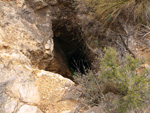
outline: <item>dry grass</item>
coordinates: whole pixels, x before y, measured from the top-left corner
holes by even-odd
[[[133,17],[134,22],[143,22],[147,21],[146,22],[150,20],[149,18],[150,8],[149,9],[150,4],[150,0],[141,0],[143,1],[135,0],[96,0],[98,1],[94,0],[87,0],[88,6],[90,6],[93,10],[95,14],[96,18],[104,21],[104,24],[107,24],[109,22],[111,24],[116,20],[121,13],[127,13],[124,15],[127,15],[127,18]]]

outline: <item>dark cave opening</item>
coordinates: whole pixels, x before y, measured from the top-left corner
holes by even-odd
[[[55,29],[54,32],[54,45],[58,45],[61,50],[63,51],[65,58],[67,62],[67,64],[69,67],[70,72],[73,74],[75,73],[73,72],[80,72],[81,74],[85,74],[87,69],[90,69],[91,65],[91,63],[89,62],[87,54],[88,54],[86,50],[86,46],[84,42],[84,40],[81,36],[81,31],[77,27],[75,28],[70,28],[72,29],[68,31],[66,27],[67,26],[62,26],[58,29]]]
[[[65,58],[69,67],[70,70],[72,74],[75,72],[82,72],[80,73],[85,74],[85,71],[90,68],[90,62],[89,62],[85,52],[84,50],[86,49],[81,42],[78,41],[80,40],[72,40],[70,41],[62,40],[62,38],[58,37],[56,38],[55,36],[55,42],[54,44],[56,44],[56,42],[57,42],[64,53],[65,54]]]

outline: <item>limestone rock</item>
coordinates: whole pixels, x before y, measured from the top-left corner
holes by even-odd
[[[50,62],[48,66],[47,65],[46,70],[57,73],[63,75],[63,76],[68,78],[73,79],[71,75],[70,69],[69,68],[69,64],[68,64],[66,59],[65,56],[64,52],[63,52],[59,46],[58,42],[54,40],[55,44],[54,42],[55,46],[54,44],[54,57]]]
[[[20,51],[26,56],[31,59],[32,64],[36,66],[38,65],[42,65],[43,67],[42,66],[43,70],[47,65],[47,63],[45,62],[49,62],[52,58],[53,56],[52,51],[53,53],[53,39],[52,41],[53,34],[51,26],[51,22],[50,18],[49,11],[37,12],[35,14],[34,10],[29,7],[24,3],[25,4],[23,8],[17,8],[16,3],[14,2],[8,2],[10,3],[2,2],[0,0],[0,7],[1,5],[0,12],[1,13],[0,20],[1,30],[2,40],[3,40],[7,41],[10,46],[17,49]],[[50,44],[49,48],[45,48],[45,46],[48,42]],[[48,20],[46,21],[41,21],[43,20]]]
[[[47,4],[40,2],[42,5],[38,4],[38,9],[30,6],[31,5],[36,1],[43,1],[41,0],[37,0],[31,1],[30,5],[28,0],[17,1],[13,0],[8,1],[2,0],[0,2],[0,113],[43,113],[61,113],[65,111],[69,111],[73,110],[76,103],[69,100],[64,101],[60,101],[66,89],[75,84],[71,80],[64,78],[60,75],[42,70],[38,69],[41,67],[41,69],[45,69],[49,63],[53,58],[53,38],[52,40],[53,35],[51,25],[51,20],[49,7],[46,7]]]
[[[41,97],[41,103],[40,107],[44,112],[49,113],[61,113],[67,111],[68,111],[67,113],[71,112],[75,107],[77,103],[74,101],[68,99],[64,100],[62,100],[63,97],[67,89],[73,86],[75,84],[70,80],[65,78],[58,74],[53,73],[42,70],[36,70],[35,73],[37,81],[37,85],[38,85]]]
[[[4,107],[5,111],[3,112],[8,113],[12,113],[15,109],[15,108],[17,105],[17,100],[12,98],[13,99],[9,99],[11,100],[6,101],[6,103]]]
[[[40,110],[35,106],[24,105],[22,106],[21,106],[17,113],[44,113]]]

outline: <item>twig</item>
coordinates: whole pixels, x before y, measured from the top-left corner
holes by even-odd
[[[120,34],[119,36],[124,46],[129,53],[135,58],[136,58],[136,56],[130,49],[125,42],[122,36]]]
[[[86,47],[94,54],[99,56],[101,55],[97,53],[96,50],[92,49],[86,41],[85,44],[86,42]]]
[[[92,75],[95,77],[93,78],[100,92],[100,95],[102,96],[101,99],[102,97],[105,101],[105,98],[101,89],[98,82],[97,81],[96,77],[94,76],[96,75]]]

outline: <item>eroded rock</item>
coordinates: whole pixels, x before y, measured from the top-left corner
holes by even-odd
[[[69,111],[68,113],[72,111],[75,107],[77,103],[77,102],[67,99],[62,101],[61,99],[63,98],[65,93],[67,89],[73,86],[75,84],[70,80],[65,78],[58,74],[51,73],[43,70],[38,70],[34,72],[37,78],[37,82],[39,89],[41,97],[41,103],[40,107],[44,112],[49,113],[61,113],[65,111]]]
[[[24,105],[20,107],[17,113],[44,113],[42,111],[35,106]]]
[[[60,75],[45,71],[38,68],[45,69],[49,63],[53,58],[53,38],[52,40],[53,35],[51,27],[51,19],[49,13],[48,7],[45,6],[46,4],[40,7],[36,8],[31,7],[32,3],[28,5],[27,1],[22,1],[19,3],[15,1],[0,1],[0,113],[46,113],[61,113],[64,111],[69,111],[73,110],[76,103],[68,100],[59,102],[67,88],[68,87],[75,84],[71,80],[64,78]],[[69,86],[66,87],[66,84],[70,84]],[[33,0],[29,2],[34,2]],[[19,4],[19,6],[15,4]]]

